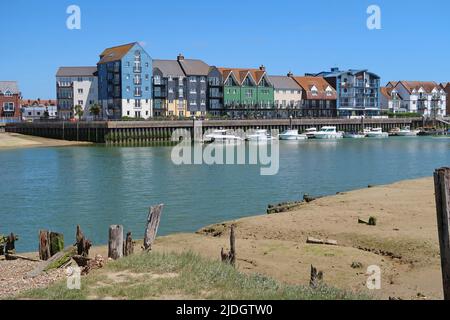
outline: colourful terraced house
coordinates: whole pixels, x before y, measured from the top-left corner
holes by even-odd
[[[214,113],[225,114],[232,117],[259,116],[271,116],[274,111],[274,88],[267,75],[264,66],[257,69],[220,68],[212,67],[209,74],[219,74],[223,95],[219,108],[214,108]]]

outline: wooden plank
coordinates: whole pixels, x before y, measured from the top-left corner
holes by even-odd
[[[123,256],[124,237],[123,232],[123,226],[119,225],[112,225],[109,229],[108,255],[108,258],[115,260],[122,258]]]
[[[160,222],[161,216],[164,206],[164,204],[159,204],[161,205],[154,206],[150,208],[150,211],[147,220],[147,224],[145,232],[144,243],[144,250],[149,251],[151,250],[153,242],[155,241]]]
[[[444,295],[444,300],[450,300],[450,235],[449,231],[450,219],[450,168],[442,168],[435,171],[434,176],[437,217],[439,240],[440,245],[441,261],[443,283]]]
[[[70,261],[73,256],[76,255],[76,251],[77,251],[75,247],[68,247],[47,260],[48,261],[43,261],[34,269],[26,274],[25,278],[33,278],[45,272],[50,270],[59,268],[65,265],[69,261]]]

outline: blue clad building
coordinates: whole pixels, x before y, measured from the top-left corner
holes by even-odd
[[[330,72],[323,72],[313,75],[325,78],[326,81],[336,89],[337,93],[337,115],[341,117],[362,116],[379,116],[381,113],[381,104],[380,77],[377,75],[367,70],[347,70],[343,71],[338,68],[332,68]]]
[[[142,118],[147,119],[152,117],[152,72],[153,70],[152,59],[139,43],[136,42],[106,49],[100,54],[100,60],[97,65],[98,73],[98,77],[99,103],[102,108],[102,114],[105,119],[120,119],[124,117],[135,118]]]

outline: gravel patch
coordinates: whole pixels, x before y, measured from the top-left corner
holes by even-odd
[[[54,270],[48,273],[44,273],[34,278],[25,279],[26,274],[37,266],[40,262],[35,262],[22,260],[8,261],[4,260],[0,260],[0,299],[10,298],[18,295],[26,291],[33,289],[46,287],[53,283],[66,277],[64,269]]]

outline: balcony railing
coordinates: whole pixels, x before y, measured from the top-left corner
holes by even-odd
[[[142,71],[142,67],[138,66],[140,67],[135,66],[134,68],[133,66],[133,72],[136,73],[141,73]]]

